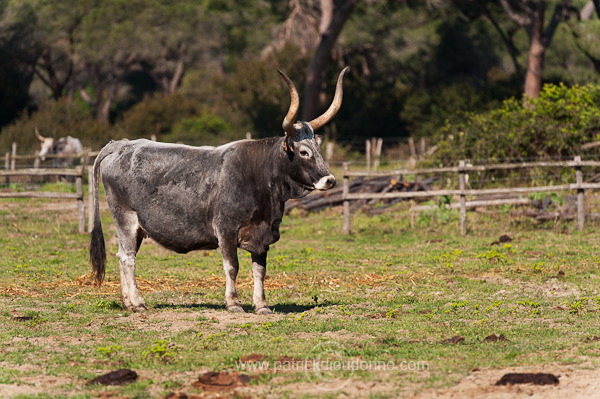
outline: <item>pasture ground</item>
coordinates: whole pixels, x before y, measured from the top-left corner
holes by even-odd
[[[589,226],[580,234],[572,222],[535,225],[527,219],[511,218],[507,207],[491,215],[469,215],[469,236],[458,236],[457,213],[443,211],[423,215],[411,229],[405,205],[375,217],[358,216],[353,219],[354,235],[342,236],[339,209],[315,215],[294,214],[284,218],[281,239],[269,253],[267,296],[275,315],[229,314],[223,307],[224,282],[219,251],[201,251],[185,255],[175,254],[145,240],[138,258],[138,280],[150,309],[142,315],[125,312],[120,305],[115,233],[110,215],[103,207],[103,219],[109,259],[106,283],[99,289],[91,284],[87,254],[88,236],[77,234],[75,205],[64,201],[18,199],[0,201],[0,398],[120,398],[307,397],[508,398],[521,397],[566,398],[593,397],[600,386],[600,281],[597,226]],[[494,386],[503,374],[514,371],[555,373],[561,379],[558,385]],[[126,368],[138,372],[138,381],[121,386],[85,385],[89,380],[111,371]],[[248,256],[240,251],[242,265],[238,285],[242,301],[250,311],[252,282]],[[215,379],[233,378],[231,386],[198,383],[200,374],[216,371]],[[502,234],[513,241],[495,243]]]

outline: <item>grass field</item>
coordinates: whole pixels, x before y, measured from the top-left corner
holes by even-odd
[[[340,209],[314,215],[293,214],[283,219],[281,240],[270,251],[266,290],[274,315],[230,314],[224,310],[224,282],[219,251],[202,251],[184,255],[173,254],[146,240],[138,257],[138,281],[150,310],[142,315],[125,312],[120,304],[115,232],[108,211],[102,211],[109,256],[106,284],[99,288],[92,286],[87,255],[88,236],[77,234],[74,205],[69,202],[5,199],[0,204],[0,397],[31,398],[76,398],[252,397],[446,397],[461,380],[478,373],[518,369],[596,374],[600,352],[600,313],[598,227],[590,226],[579,234],[571,223],[536,225],[526,219],[511,218],[506,208],[493,216],[469,215],[469,235],[458,236],[457,214],[448,211],[422,215],[411,229],[405,205],[377,217],[358,215],[353,219],[354,235],[342,236]],[[133,369],[140,378],[123,386],[85,385],[89,380],[116,369]],[[239,292],[246,309],[251,312],[252,283],[249,257],[240,252],[242,266],[238,282]],[[210,371],[215,379],[234,381],[229,385],[203,381],[198,377]],[[510,387],[491,388],[495,392],[511,394]],[[506,234],[513,241],[493,243]]]

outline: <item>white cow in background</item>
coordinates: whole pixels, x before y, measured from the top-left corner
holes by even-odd
[[[77,155],[83,152],[83,148],[79,139],[68,136],[57,139],[49,137],[45,137],[40,134],[37,128],[35,128],[35,134],[40,142],[41,148],[39,154],[42,161],[46,160],[46,155]],[[53,160],[53,166],[60,168],[73,165],[75,162],[75,158],[59,158]]]

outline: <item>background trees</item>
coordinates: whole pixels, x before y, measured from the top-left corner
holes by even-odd
[[[352,13],[359,0],[321,0],[321,16],[319,26],[319,40],[308,68],[304,86],[302,120],[311,120],[318,116],[319,100],[320,89],[322,85],[324,72],[331,59],[333,48],[346,22]]]
[[[0,150],[16,139],[23,148],[34,145],[33,127],[38,126],[44,133],[79,136],[86,145],[98,147],[111,137],[148,137],[199,144],[241,138],[250,130],[255,137],[281,134],[280,121],[289,101],[287,91],[274,69],[284,69],[302,92],[303,118],[310,119],[328,105],[338,71],[345,65],[352,67],[345,85],[344,105],[338,117],[322,133],[342,143],[378,135],[395,141],[403,137],[432,137],[442,127],[466,121],[465,112],[478,113],[496,108],[507,98],[535,97],[544,83],[586,84],[599,82],[600,73],[600,20],[596,0],[432,0],[424,2],[413,0],[304,0],[272,1],[196,0],[178,1],[156,0],[5,0],[0,7]]]
[[[514,98],[505,100],[498,108],[485,113],[468,115],[461,123],[449,124],[439,130],[439,135],[436,141],[440,147],[431,161],[435,164],[446,164],[455,159],[470,159],[477,163],[487,159],[492,162],[519,161],[524,162],[540,158],[552,159],[571,158],[575,155],[580,155],[581,145],[600,139],[600,86],[594,85],[568,87],[562,84],[558,85],[547,84],[536,99],[528,99],[529,104],[524,106]]]

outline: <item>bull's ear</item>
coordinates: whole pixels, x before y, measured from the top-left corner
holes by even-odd
[[[322,136],[318,135],[315,135],[315,139],[318,145],[320,146],[322,144],[323,140]]]
[[[283,143],[283,147],[285,151],[289,153],[293,153],[294,152],[293,147],[293,139],[288,135],[286,135],[284,140]]]

